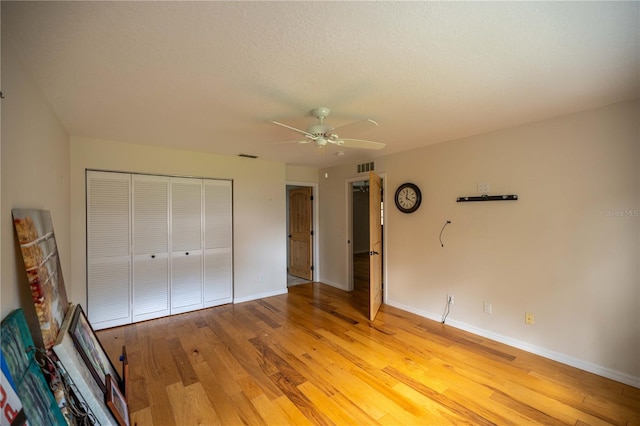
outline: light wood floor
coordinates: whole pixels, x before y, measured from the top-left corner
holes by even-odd
[[[347,293],[323,284],[311,283],[289,288],[289,294],[233,305],[228,305],[98,332],[99,337],[116,366],[122,344],[127,346],[132,381],[128,393],[132,425],[194,425],[199,424],[246,425],[348,425],[363,425],[522,424],[621,425],[640,424],[640,390],[509,347],[391,307],[383,305],[375,321],[368,321],[356,292]]]

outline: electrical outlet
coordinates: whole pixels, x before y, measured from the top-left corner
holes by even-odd
[[[529,312],[525,313],[525,323],[528,324],[533,325],[534,323],[534,314],[532,313],[527,313]]]
[[[483,305],[483,309],[484,313],[491,314],[492,312],[492,304],[488,302],[485,301]]]
[[[447,297],[447,303],[452,305],[453,303],[454,305],[454,295],[452,294],[448,294]]]

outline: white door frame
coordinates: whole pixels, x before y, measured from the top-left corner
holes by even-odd
[[[354,182],[370,181],[368,174],[357,177],[348,178],[345,180],[346,206],[346,219],[347,239],[349,242],[346,246],[346,266],[347,264],[346,291],[354,291],[353,272],[353,202],[352,188]],[[387,245],[388,215],[386,212],[389,208],[387,200],[385,188],[386,184],[386,173],[378,173],[382,181],[382,194],[381,199],[383,203],[383,218],[384,222],[383,231],[383,251],[382,255],[383,269],[383,303],[386,303],[388,286],[387,271]]]
[[[314,183],[293,181],[285,181],[285,191],[287,186],[310,187],[312,188],[313,203],[312,201],[313,217],[312,229],[313,231],[313,257],[312,261],[313,271],[312,278],[314,282],[318,282],[320,275],[319,248],[319,198],[318,183]],[[287,229],[285,233],[285,239],[288,234],[288,228],[289,224],[287,218]],[[286,261],[285,267],[288,266],[288,258]],[[288,237],[287,239],[287,244],[289,244]],[[288,194],[287,199],[288,201]]]

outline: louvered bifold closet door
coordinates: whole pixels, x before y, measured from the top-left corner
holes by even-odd
[[[160,176],[132,175],[133,193],[133,210],[132,214],[133,234],[133,316],[134,322],[170,315],[169,279],[169,192],[170,178]]]
[[[205,307],[209,307],[232,302],[232,282],[233,278],[232,269],[232,182],[221,180],[204,180],[204,221],[205,225],[204,240],[204,301]]]
[[[131,309],[130,305],[131,277],[130,186],[130,175],[126,174],[87,171],[86,179],[87,183],[87,315],[94,329],[101,329],[131,323]]]
[[[175,314],[203,308],[202,253],[202,181],[197,179],[181,178],[171,178],[171,185],[171,314]]]

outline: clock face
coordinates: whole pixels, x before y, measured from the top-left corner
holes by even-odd
[[[411,213],[417,210],[421,203],[421,193],[419,188],[414,184],[410,183],[406,183],[401,185],[397,190],[395,196],[395,201],[397,208],[401,211],[405,213]]]

